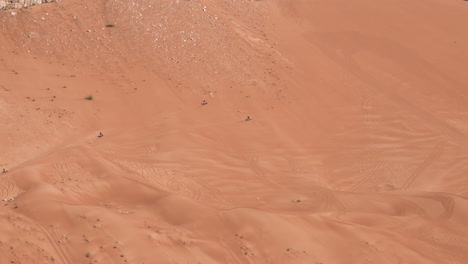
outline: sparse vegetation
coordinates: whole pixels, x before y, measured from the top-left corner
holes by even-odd
[[[91,95],[87,95],[89,96],[85,97],[85,100],[93,100],[93,96]]]
[[[88,258],[90,258],[91,255],[90,252],[88,252],[84,255]]]

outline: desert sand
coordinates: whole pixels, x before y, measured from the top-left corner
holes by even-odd
[[[299,263],[310,264],[389,263],[462,264],[468,261],[468,66],[468,3],[460,0],[405,1],[283,0],[65,0],[60,2],[0,12],[0,167],[9,171],[0,175],[0,264],[58,263],[63,264],[88,263]]]

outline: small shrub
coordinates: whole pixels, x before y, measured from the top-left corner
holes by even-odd
[[[113,24],[107,24],[106,27],[115,27],[115,25]]]
[[[87,95],[89,96],[85,97],[85,100],[93,100],[93,96],[91,95]]]
[[[88,258],[90,258],[91,255],[90,252],[88,252],[84,255]]]

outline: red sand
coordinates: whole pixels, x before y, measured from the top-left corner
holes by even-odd
[[[0,176],[0,198],[5,200],[0,208],[0,263],[146,263],[321,263],[325,264],[374,263],[466,263],[468,256],[468,76],[466,69],[468,62],[468,3],[458,0],[405,1],[281,0],[132,0],[70,0],[18,10],[14,16],[8,11],[0,12],[0,166],[10,170]],[[254,120],[244,121],[249,114]],[[93,100],[83,99],[92,94]]]

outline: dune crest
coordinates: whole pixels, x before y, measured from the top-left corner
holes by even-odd
[[[462,1],[411,2],[406,1],[278,0],[131,0],[69,0],[0,13],[0,167],[9,170],[0,175],[0,263],[324,263],[465,263],[468,258],[468,179],[468,106],[466,67],[468,63],[468,5]]]

